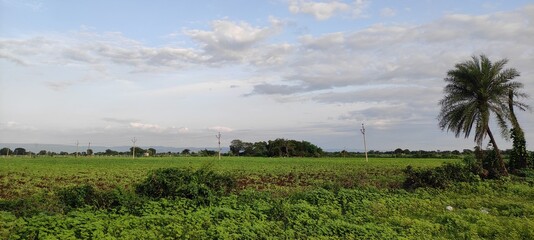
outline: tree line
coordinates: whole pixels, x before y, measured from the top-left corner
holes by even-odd
[[[305,141],[290,140],[279,138],[274,140],[254,142],[247,142],[237,139],[231,141],[229,154],[233,156],[244,156],[267,157],[321,157],[324,153],[321,148],[309,142]]]
[[[246,142],[237,139],[232,141],[230,147],[230,151],[222,153],[223,156],[273,157],[330,157],[364,158],[366,153],[357,151],[324,151],[315,145],[305,141],[288,140],[280,139],[272,141],[264,141],[252,143]],[[368,150],[368,156],[372,158],[441,158],[445,159],[458,158],[462,158],[466,156],[475,156],[476,149],[450,150],[414,150],[398,148],[390,151]],[[135,150],[136,157],[149,156],[156,156],[163,157],[167,156],[176,157],[182,156],[201,157],[215,156],[219,153],[215,150],[203,149],[195,152],[187,148],[177,152],[158,152],[153,148],[146,148],[136,147]],[[23,148],[12,149],[5,147],[0,149],[0,156],[76,156],[76,152],[68,152],[62,151],[58,153],[53,151],[41,150],[36,153],[27,150]],[[90,149],[78,153],[78,156],[132,156],[132,147],[127,151],[118,151],[107,149],[101,152],[94,152]],[[501,152],[504,158],[508,159],[512,159],[517,151],[513,149],[506,149]],[[527,151],[527,158],[534,160],[534,152]]]

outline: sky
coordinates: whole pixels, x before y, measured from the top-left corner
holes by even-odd
[[[359,129],[365,124],[368,149],[452,150],[472,149],[475,145],[473,138],[455,138],[453,133],[440,130],[437,119],[447,70],[475,55],[485,54],[492,60],[509,59],[507,67],[516,68],[522,75],[514,80],[524,83],[524,93],[534,93],[534,3],[530,1],[423,1],[374,1],[370,0],[336,1],[293,0],[241,1],[74,1],[0,0],[0,143],[73,144],[78,142],[101,146],[126,146],[135,137],[139,146],[200,147],[217,147],[216,133],[221,132],[221,144],[227,147],[234,138],[252,142],[282,138],[309,141],[325,149],[363,150],[363,137]],[[517,114],[525,131],[528,149],[534,149],[534,115],[531,110]],[[511,143],[499,135],[497,142],[501,148],[511,148]],[[522,101],[534,107],[533,96]]]

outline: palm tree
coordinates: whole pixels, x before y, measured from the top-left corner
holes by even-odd
[[[489,127],[490,117],[493,114],[501,130],[501,132],[506,139],[508,135],[507,121],[510,114],[510,110],[507,105],[510,91],[514,93],[515,96],[522,97],[526,96],[518,91],[523,85],[517,82],[511,80],[519,75],[519,72],[513,68],[503,69],[508,60],[503,59],[493,63],[484,55],[480,55],[480,58],[473,56],[471,60],[456,64],[454,69],[448,71],[447,76],[444,80],[448,83],[444,88],[445,96],[439,103],[442,107],[438,117],[440,129],[454,132],[457,138],[463,133],[465,138],[468,138],[474,126],[475,134],[474,139],[480,148],[485,137],[489,136],[491,144],[497,156],[496,161],[493,165],[499,174],[504,176],[508,175],[506,168],[493,134]],[[525,104],[517,102],[516,106]]]

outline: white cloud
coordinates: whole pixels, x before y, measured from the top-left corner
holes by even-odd
[[[383,17],[392,17],[396,15],[396,10],[391,8],[383,8],[382,10],[381,8],[380,15]]]
[[[367,5],[367,0],[356,0],[351,4],[346,3],[342,1],[333,0],[329,1],[298,0],[289,0],[288,8],[291,13],[296,14],[303,13],[312,15],[316,19],[321,21],[329,19],[335,15],[339,13],[349,13],[353,17],[360,17],[363,15],[363,11]]]
[[[186,127],[174,127],[176,126],[169,127],[161,126],[157,124],[146,123],[136,122],[129,122],[126,129],[123,128],[124,125],[120,125],[116,130],[120,131],[124,131],[128,129],[130,130],[134,130],[139,131],[143,133],[147,133],[161,135],[167,135],[182,134],[191,133],[190,129]],[[122,124],[125,123],[121,120],[117,121],[114,121]]]
[[[289,8],[290,12],[295,14],[300,13],[304,13],[313,15],[317,20],[324,20],[328,19],[333,16],[337,12],[342,12],[350,10],[350,5],[342,2],[337,1],[323,2],[319,2],[304,0],[291,0],[289,3]]]
[[[46,9],[46,8],[42,1],[38,0],[2,0],[2,3],[11,5],[13,6],[26,8],[34,12],[38,12],[43,10]]]
[[[165,129],[156,124],[150,124],[137,122],[133,122],[129,124],[131,128],[136,129],[147,130],[151,131],[160,132],[164,130]]]
[[[256,67],[279,65],[284,63],[286,57],[292,50],[292,46],[286,43],[279,43],[275,44],[268,42],[270,38],[281,32],[284,22],[270,16],[269,20],[270,26],[260,27],[253,26],[246,22],[236,22],[224,19],[211,22],[210,30],[203,30],[193,29],[185,31],[185,35],[198,44],[195,48],[189,48],[177,46],[149,46],[141,42],[127,38],[120,33],[116,32],[97,33],[84,28],[76,32],[62,35],[56,34],[44,34],[39,36],[15,39],[9,38],[0,38],[0,58],[22,66],[55,66],[62,65],[67,67],[84,68],[96,75],[101,79],[111,72],[117,72],[116,68],[122,68],[132,72],[176,72],[199,67],[217,67],[232,64],[252,65]],[[48,86],[55,90],[63,89],[75,81],[71,80],[68,85],[66,81],[49,82]]]
[[[420,25],[374,25],[358,31],[330,33],[319,36],[304,36],[300,38],[300,45],[287,68],[281,69],[284,82],[256,84],[253,93],[270,94],[289,94],[373,84],[411,84],[435,87],[444,84],[441,80],[450,67],[474,54],[485,53],[494,58],[509,58],[520,63],[516,68],[525,76],[530,76],[534,73],[528,65],[534,65],[534,48],[529,40],[534,38],[534,11],[530,5],[522,9],[512,12],[478,16],[460,15],[448,15],[436,21]]]
[[[210,127],[207,129],[211,131],[222,132],[230,132],[235,131],[231,128],[222,126],[212,126],[214,127]]]
[[[94,69],[106,69],[105,65],[114,64],[123,65],[131,67],[136,70],[165,69],[182,69],[192,63],[197,63],[205,60],[199,53],[192,49],[172,47],[159,47],[161,48],[143,46],[143,44],[124,37],[118,33],[109,33],[99,34],[92,32],[83,31],[72,34],[58,36],[53,34],[19,40],[5,39],[0,39],[0,57],[22,65],[78,65],[82,64]]]
[[[177,128],[177,131],[180,133],[186,133],[190,132],[190,129],[186,127],[179,127],[181,128]]]
[[[14,121],[10,121],[6,122],[0,122],[0,130],[13,131],[30,131],[37,130],[36,127],[30,125],[24,124]]]
[[[275,59],[280,58],[288,48],[286,44],[276,45],[266,43],[267,39],[279,33],[282,25],[281,21],[270,17],[271,26],[267,27],[255,27],[246,22],[235,22],[228,20],[218,20],[211,22],[211,31],[201,30],[188,30],[184,33],[200,44],[204,58],[207,62],[215,64],[222,64],[232,62],[252,62],[274,63],[269,58],[275,58],[274,62],[280,62]]]

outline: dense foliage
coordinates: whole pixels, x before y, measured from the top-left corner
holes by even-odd
[[[230,153],[235,156],[245,156],[268,157],[319,157],[323,154],[323,150],[310,142],[304,141],[288,140],[279,138],[274,140],[256,142],[254,143],[244,142],[238,139],[232,141],[230,147]]]
[[[200,204],[208,204],[214,201],[215,198],[227,194],[237,186],[234,178],[230,176],[217,173],[205,167],[194,171],[188,169],[170,168],[157,169],[151,172],[147,178],[136,187],[136,193],[155,199],[180,197],[194,200]]]
[[[412,166],[408,166],[404,171],[407,175],[406,179],[403,184],[404,187],[408,189],[413,189],[422,187],[443,188],[448,187],[456,183],[461,182],[474,182],[480,180],[479,176],[473,173],[471,168],[468,165],[456,163],[448,163],[438,167],[430,169],[414,169]]]

